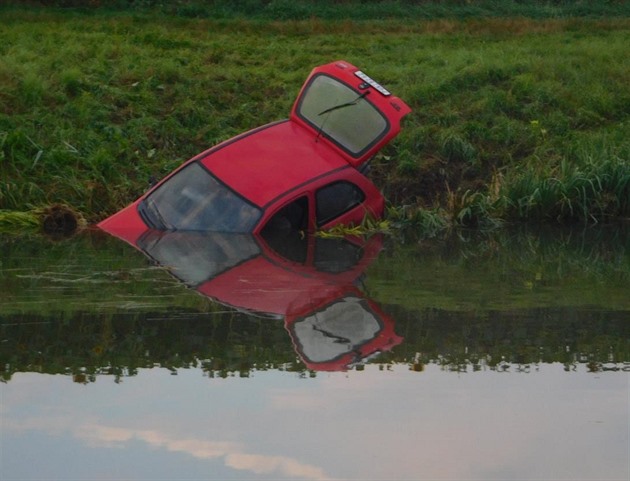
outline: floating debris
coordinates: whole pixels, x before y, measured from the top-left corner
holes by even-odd
[[[82,214],[67,205],[61,204],[54,204],[49,206],[39,208],[28,211],[14,211],[0,210],[0,231],[6,232],[41,231],[49,235],[66,237],[72,235],[81,229],[86,227],[87,223]]]
[[[53,235],[60,235],[65,236],[74,234],[79,229],[84,228],[87,224],[85,220],[81,214],[70,207],[62,204],[54,204],[40,210],[40,216],[43,229],[45,233]]]

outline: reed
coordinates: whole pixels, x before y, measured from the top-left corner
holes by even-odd
[[[612,156],[597,158],[589,154],[582,154],[584,156],[570,159],[565,158],[559,165],[551,169],[539,172],[529,169],[514,173],[512,178],[501,188],[501,194],[505,199],[504,217],[522,220],[599,221],[615,218],[630,218],[630,160],[626,157]]]
[[[39,216],[33,212],[23,212],[0,210],[0,232],[9,232],[18,231],[22,232],[29,231],[38,231],[41,227],[41,222]]]

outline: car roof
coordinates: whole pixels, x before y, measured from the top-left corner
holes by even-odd
[[[318,140],[317,136],[294,121],[284,120],[255,129],[225,142],[201,154],[195,158],[213,173],[219,180],[250,201],[260,207],[264,207],[280,196],[317,178],[340,169],[353,169],[341,156],[326,143]]]

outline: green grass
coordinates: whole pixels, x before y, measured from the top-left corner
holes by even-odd
[[[181,0],[174,2],[159,0],[42,0],[30,2],[31,8],[41,6],[80,10],[84,12],[97,12],[115,13],[123,11],[140,12],[154,12],[187,18],[208,18],[219,19],[252,18],[268,20],[298,20],[317,18],[329,20],[348,19],[370,20],[388,18],[399,18],[421,20],[440,18],[516,17],[542,18],[621,16],[630,16],[630,8],[625,1],[551,0],[371,0]],[[7,4],[19,5],[20,2],[8,0]]]
[[[4,8],[0,38],[0,209],[24,211],[55,203],[65,203],[82,212],[89,221],[95,221],[129,203],[148,187],[150,177],[161,177],[191,156],[240,132],[287,116],[294,98],[312,67],[341,57],[355,63],[410,104],[414,111],[405,121],[401,135],[374,160],[373,177],[391,203],[392,218],[410,225],[493,225],[499,221],[586,221],[630,217],[630,120],[630,56],[630,19],[612,11],[604,18],[495,18],[446,16],[438,20],[398,19],[374,20],[323,20],[323,15],[301,20],[270,20],[261,15],[225,15],[223,19],[165,15],[158,10],[31,10]],[[626,4],[610,2],[609,7],[623,13]],[[237,2],[242,10],[262,2]],[[567,4],[546,4],[550,8],[569,8]],[[215,8],[226,8],[227,3],[215,2]]]
[[[41,223],[39,217],[36,213],[32,212],[8,211],[0,210],[0,232],[6,232],[4,231],[12,232],[16,231],[25,232],[29,231],[36,232],[41,228]]]

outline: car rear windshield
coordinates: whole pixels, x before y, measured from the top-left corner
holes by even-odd
[[[163,230],[179,230],[245,233],[251,232],[262,214],[261,210],[250,203],[219,181],[198,163],[193,162],[168,179],[140,204],[140,213],[152,228]]]
[[[374,143],[380,139],[387,131],[389,125],[386,119],[367,99],[367,92],[359,93],[340,81],[326,75],[321,74],[312,78],[303,95],[298,106],[298,114],[315,128],[354,156],[359,157]]]
[[[334,360],[352,351],[358,351],[361,346],[375,338],[383,328],[382,323],[369,306],[366,300],[353,296],[348,296],[338,300],[325,308],[295,322],[291,327],[300,350],[304,357],[310,362],[324,362]]]

